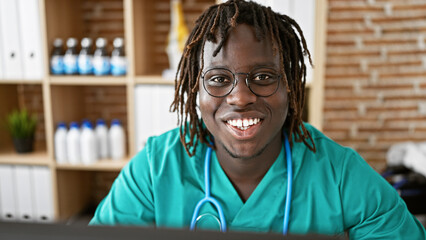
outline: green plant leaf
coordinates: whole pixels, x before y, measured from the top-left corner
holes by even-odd
[[[14,110],[6,117],[7,123],[7,127],[12,137],[17,138],[26,138],[34,136],[36,128],[37,122],[37,117],[34,115],[30,116],[26,109],[21,109],[23,110]]]

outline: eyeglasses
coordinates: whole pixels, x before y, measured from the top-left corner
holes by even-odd
[[[212,68],[202,73],[201,77],[203,81],[203,86],[208,94],[214,97],[224,97],[230,94],[237,84],[237,75],[245,75],[245,82],[251,92],[257,96],[262,97],[268,97],[274,94],[278,89],[280,80],[282,76],[276,73],[277,71],[273,69],[269,68],[258,68],[254,69],[248,73],[234,73],[228,69],[224,68]]]

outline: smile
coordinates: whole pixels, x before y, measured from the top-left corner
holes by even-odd
[[[225,121],[230,125],[244,131],[257,124],[261,122],[261,119],[259,118],[246,118],[242,119],[235,119]]]

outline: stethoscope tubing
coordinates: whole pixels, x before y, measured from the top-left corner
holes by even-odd
[[[292,188],[293,171],[292,162],[292,158],[288,138],[286,133],[284,133],[285,137],[285,148],[286,152],[287,168],[287,191],[285,207],[284,212],[283,233],[285,235],[287,234],[288,230],[289,223],[290,209],[291,202]]]
[[[219,215],[220,228],[221,232],[226,232],[227,228],[223,210],[219,202],[215,198],[211,197],[210,182],[210,165],[212,150],[209,146],[205,156],[204,177],[205,197],[199,201],[195,207],[194,211],[190,225],[190,230],[194,230],[197,222],[197,218],[200,210],[203,204],[209,202],[213,204],[217,211]],[[292,161],[291,150],[287,135],[288,134],[284,133],[285,139],[285,148],[287,164],[287,192],[284,210],[283,230],[283,234],[286,235],[288,231],[290,211],[292,187],[293,170],[292,165]]]
[[[209,146],[208,148],[205,157],[205,163],[204,170],[205,180],[204,178],[205,186],[205,197],[199,201],[195,208],[192,218],[190,226],[190,230],[194,230],[200,210],[203,204],[208,202],[212,203],[215,207],[219,215],[220,226],[221,232],[226,232],[227,228],[226,226],[226,222],[222,208],[219,203],[215,198],[211,197],[210,184],[210,165],[212,150]]]

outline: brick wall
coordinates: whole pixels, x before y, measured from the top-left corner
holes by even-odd
[[[98,205],[98,204],[108,193],[114,181],[118,175],[118,172],[94,172],[91,176],[91,182],[93,185],[93,189],[91,195],[91,201],[94,205]]]
[[[106,123],[110,128],[112,119],[119,119],[124,129],[126,136],[129,136],[128,127],[127,110],[127,106],[126,87],[108,86],[85,86],[84,91],[85,96],[84,99],[85,105],[84,118],[90,119],[94,125],[97,119],[102,118]],[[126,152],[129,153],[129,148],[127,143],[127,148]]]
[[[165,50],[167,45],[167,41],[168,35],[170,28],[170,0],[157,0],[152,4],[154,4],[152,12],[153,16],[152,25],[156,27],[153,27],[150,31],[149,35],[153,36],[149,43],[153,45],[151,53],[155,68],[163,70],[169,68],[168,58]],[[212,0],[181,0],[182,6],[184,13],[185,23],[189,30],[190,30],[195,26],[195,22],[199,15],[211,5],[216,1]]]
[[[110,0],[106,1],[92,0],[86,0],[81,6],[82,16],[84,24],[84,36],[90,37],[95,41],[97,37],[104,37],[108,39],[109,43],[109,50],[112,51],[112,42],[115,37],[124,37],[124,17],[123,0]],[[85,105],[84,118],[94,121],[98,118],[104,118],[110,124],[110,119],[117,118],[121,120],[128,135],[126,88],[113,86],[86,86],[81,89],[84,93],[84,103]],[[167,36],[170,26],[170,0],[155,0],[153,10],[153,27],[150,35],[155,36],[152,40],[153,55],[151,60],[158,69],[164,69],[168,67],[168,59],[165,51]],[[92,201],[97,204],[108,193],[113,181],[117,175],[117,172],[98,172],[93,174],[92,181],[93,184]],[[196,19],[202,11],[208,7],[215,0],[182,0],[183,6],[185,14],[185,18],[188,28],[192,28]],[[139,45],[139,42],[134,43]]]
[[[37,124],[35,138],[34,146],[35,150],[46,150],[46,139],[45,128],[44,111],[43,100],[42,89],[41,85],[33,85],[23,84],[21,85],[17,85],[19,108],[26,108],[30,114],[36,115],[37,119]]]
[[[123,0],[110,0],[106,1],[92,0],[85,0],[81,5],[82,16],[84,25],[84,36],[89,37],[94,41],[99,37],[105,37],[108,41],[108,47],[109,51],[112,51],[112,43],[114,38],[119,37],[124,38],[124,7]]]
[[[325,90],[324,116],[324,132],[333,139],[342,144],[354,148],[375,168],[379,170],[385,167],[386,153],[389,147],[393,144],[404,141],[426,141],[426,0],[329,0],[327,35]]]

